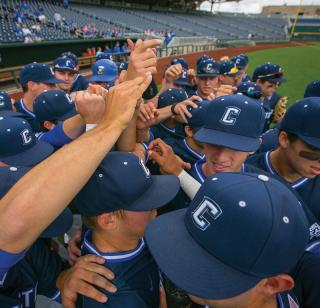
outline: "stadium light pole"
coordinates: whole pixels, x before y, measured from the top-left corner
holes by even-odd
[[[300,9],[301,11],[302,0],[300,0],[296,15],[293,25],[291,29],[291,33],[290,35],[292,40],[294,34],[295,26],[296,28],[297,21],[299,17]]]

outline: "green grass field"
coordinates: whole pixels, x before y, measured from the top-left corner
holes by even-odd
[[[303,98],[305,89],[308,83],[314,80],[320,79],[320,42],[319,44],[297,47],[281,48],[259,51],[246,54],[249,56],[249,74],[251,77],[255,67],[261,64],[268,62],[279,64],[284,69],[284,76],[289,80],[279,87],[278,93],[283,96],[288,96],[288,101],[290,105],[297,100]]]

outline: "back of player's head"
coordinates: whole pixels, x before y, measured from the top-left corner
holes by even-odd
[[[298,101],[291,106],[287,111],[280,125],[280,130],[290,133],[296,136],[300,139],[307,144],[316,148],[320,148],[320,133],[319,129],[320,107],[320,97],[309,97]]]
[[[188,97],[186,91],[183,89],[173,88],[171,88],[163,92],[159,95],[158,104],[158,108],[163,108],[172,105],[172,104],[181,102],[187,99]]]
[[[140,158],[130,153],[118,152],[110,152],[103,160],[87,183],[79,193],[76,198],[76,203],[79,213],[84,216],[97,216],[104,213],[122,210],[133,211],[137,212],[144,211],[150,211],[164,205],[168,202],[175,196],[179,189],[179,181],[177,177],[173,176],[153,176]]]
[[[181,66],[182,66],[184,70],[188,70],[189,68],[189,66],[187,62],[184,58],[174,58],[176,59],[172,60],[171,65],[181,64]]]
[[[40,162],[49,156],[53,151],[53,147],[46,142],[38,141],[28,122],[24,118],[18,117],[6,117],[0,116],[0,161],[12,166],[31,166]]]
[[[68,94],[61,90],[48,90],[37,96],[34,102],[34,113],[37,120],[41,122],[48,121],[63,121],[77,114],[76,108],[74,103]]]
[[[262,95],[262,91],[261,87],[257,84],[253,82],[247,81],[249,82],[241,82],[237,87],[237,93],[241,93],[242,94],[255,99],[260,99]]]
[[[204,299],[225,299],[233,297],[245,292],[252,288],[263,279],[290,272],[300,259],[308,242],[308,223],[303,209],[295,194],[280,182],[265,175],[233,173],[221,173],[209,177],[201,187],[187,209],[178,210],[158,217],[149,224],[146,231],[146,238],[150,251],[161,270],[174,284],[188,293]]]
[[[204,108],[204,126],[195,134],[194,138],[199,142],[209,144],[217,145],[244,152],[254,152],[259,148],[261,135],[263,130],[265,118],[265,113],[260,103],[256,100],[243,95],[238,94],[219,97],[206,106]]]
[[[236,76],[240,74],[241,73],[239,69],[238,68],[235,63],[229,60],[221,62],[220,67],[220,75],[229,76]]]
[[[232,58],[231,59],[231,63],[232,61],[239,70],[243,70],[248,64],[249,60],[247,56],[244,54],[240,54]]]
[[[311,97],[320,97],[320,80],[315,80],[308,84],[305,91],[304,98]]]
[[[11,98],[10,97],[6,92],[0,91],[0,111],[13,111],[13,107],[11,102]]]
[[[102,82],[102,83],[115,81],[114,80],[118,77],[118,70],[117,66],[114,62],[110,60],[102,59],[103,60],[98,60],[92,67],[92,77],[89,82]]]

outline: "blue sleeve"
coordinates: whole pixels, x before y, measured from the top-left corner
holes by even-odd
[[[11,253],[1,250],[0,251],[0,285],[1,285],[3,278],[10,268],[20,261],[24,256],[26,252],[26,251],[21,252],[16,254]]]
[[[55,128],[50,131],[38,135],[38,139],[42,141],[46,142],[57,148],[69,143],[70,142],[73,140],[70,138],[64,133],[63,128],[63,122],[59,122],[55,127]]]

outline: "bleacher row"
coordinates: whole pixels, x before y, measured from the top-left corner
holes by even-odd
[[[151,29],[156,33],[163,33],[166,31],[173,31],[178,36],[207,36],[214,37],[218,39],[247,39],[249,35],[255,40],[277,40],[286,39],[286,34],[285,29],[287,24],[287,20],[279,17],[269,17],[261,15],[256,16],[236,15],[217,15],[213,16],[202,14],[171,13],[107,7],[73,4],[67,8],[61,6],[52,1],[26,0],[27,8],[21,11],[24,17],[23,23],[30,27],[36,20],[35,12],[40,11],[47,17],[47,22],[41,25],[40,36],[45,40],[63,40],[78,39],[82,35],[74,30],[80,29],[84,26],[94,24],[98,32],[94,35],[102,36],[115,27],[120,30],[120,33],[142,33],[147,29]],[[15,16],[17,9],[22,2],[18,0],[1,1],[0,8],[0,39],[2,43],[22,42],[24,38],[21,34],[17,33],[17,26],[15,20]],[[53,15],[58,12],[64,18],[65,22],[62,27],[56,27]]]

